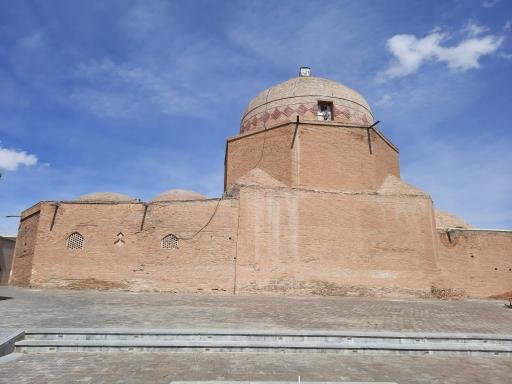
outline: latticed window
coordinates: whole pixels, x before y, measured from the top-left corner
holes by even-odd
[[[178,247],[178,238],[173,234],[169,234],[163,238],[161,242],[162,248],[167,249],[177,249]]]
[[[67,249],[82,249],[84,244],[84,238],[80,233],[76,232],[74,232],[68,237],[67,242]]]

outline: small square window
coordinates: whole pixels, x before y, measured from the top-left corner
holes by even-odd
[[[318,120],[328,121],[333,120],[333,102],[319,101],[318,104],[318,110],[317,114],[318,116]]]

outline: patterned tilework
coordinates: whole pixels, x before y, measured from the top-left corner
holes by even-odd
[[[305,119],[317,119],[317,103],[301,103],[299,104],[276,107],[272,109],[257,114],[249,118],[245,118],[242,122],[240,129],[241,134],[261,128],[266,125],[271,125],[274,123],[288,121],[291,116],[297,115]],[[369,125],[372,120],[365,114],[356,110],[351,109],[347,107],[342,107],[334,105],[333,111],[334,121],[339,122],[365,125]]]

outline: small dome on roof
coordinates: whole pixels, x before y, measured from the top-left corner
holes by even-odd
[[[182,201],[201,200],[205,200],[206,197],[199,193],[193,191],[180,189],[171,189],[160,194],[154,197],[151,201]]]
[[[256,131],[288,121],[294,121],[298,115],[301,120],[318,120],[319,104],[330,104],[332,116],[331,121],[359,125],[369,125],[373,123],[373,116],[368,102],[356,91],[337,82],[322,78],[311,76],[299,76],[269,88],[260,93],[250,102],[243,115],[240,129],[241,133]]]
[[[460,218],[449,212],[443,211],[435,210],[435,218],[436,228],[440,229],[457,228],[473,228],[470,224],[464,221]]]
[[[78,201],[94,201],[115,202],[133,202],[137,200],[127,195],[115,192],[94,192],[84,195],[77,198]]]

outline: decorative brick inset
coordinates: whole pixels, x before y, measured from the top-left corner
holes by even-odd
[[[281,116],[282,112],[277,108],[271,113],[271,117],[275,120],[276,120]]]
[[[347,119],[350,119],[351,115],[350,111],[346,108],[342,109],[339,109],[335,108],[335,115],[339,115],[338,116],[341,114],[342,115]]]
[[[274,121],[284,120],[295,114],[306,118],[316,117],[318,113],[318,105],[315,103],[309,103],[307,104],[301,104],[295,108],[289,105],[283,110],[281,110],[277,107],[254,116],[242,124],[241,129],[241,133],[256,129],[260,125],[266,124],[271,119]],[[348,107],[340,108],[333,105],[334,121],[339,122],[349,122],[369,125],[370,121],[366,115],[366,114],[356,111],[351,111]]]
[[[287,117],[289,117],[296,112],[291,108],[288,105],[283,112]]]
[[[308,109],[302,104],[298,107],[297,111],[299,114],[300,115],[304,115],[307,111]]]

